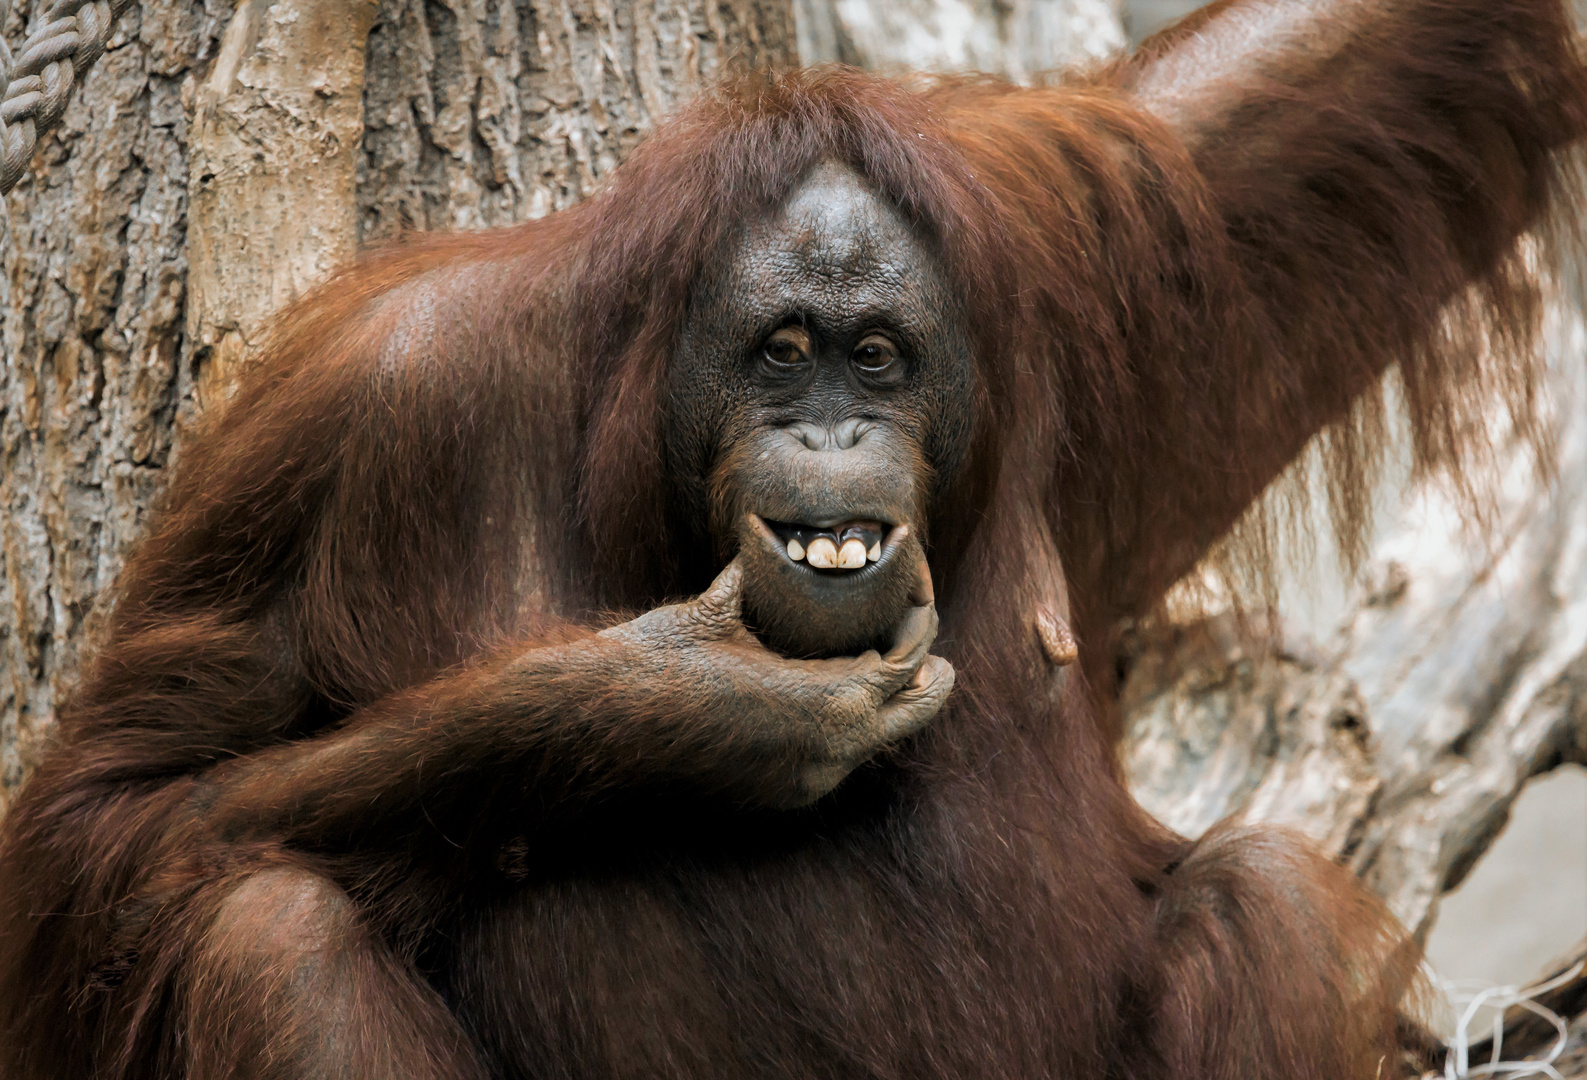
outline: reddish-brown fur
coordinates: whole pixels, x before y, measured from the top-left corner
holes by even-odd
[[[1529,417],[1536,302],[1517,239],[1573,217],[1561,153],[1587,130],[1587,80],[1559,0],[1357,0],[1314,20],[1299,2],[1225,4],[1113,67],[1047,90],[965,80],[923,90],[844,71],[739,82],[686,109],[639,150],[600,197],[549,220],[489,234],[428,238],[370,259],[295,308],[231,405],[187,449],[155,525],[125,569],[111,626],[46,758],[3,824],[0,883],[0,1073],[9,1078],[292,1075],[333,1048],[373,1075],[472,1076],[483,1068],[551,1076],[1022,1076],[1371,1078],[1392,1073],[1394,1011],[1408,980],[1395,929],[1346,876],[1283,836],[1221,829],[1194,845],[1163,834],[1123,791],[1101,710],[1117,619],[1148,612],[1320,430],[1332,435],[1331,473],[1347,538],[1359,523],[1359,486],[1381,443],[1379,376],[1397,363],[1421,464],[1459,466],[1480,408],[1498,393]],[[645,608],[704,587],[716,568],[682,548],[661,443],[660,380],[693,282],[741,221],[781,202],[808,166],[846,161],[915,220],[964,296],[978,359],[974,459],[933,519],[931,558],[956,692],[933,726],[813,810],[793,814],[669,811],[654,759],[564,760],[516,761],[435,719],[530,644],[585,641],[601,611]],[[1053,687],[1029,615],[1050,592],[1056,555],[1066,577],[1087,676]],[[353,730],[392,772],[300,753]],[[328,791],[312,815],[295,810],[312,785]]]

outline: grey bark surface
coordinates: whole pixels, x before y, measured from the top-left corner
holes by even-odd
[[[1558,434],[1558,477],[1544,487],[1526,454],[1502,453],[1492,487],[1499,501],[1487,531],[1463,520],[1459,502],[1437,487],[1417,488],[1389,511],[1354,599],[1339,611],[1259,623],[1222,616],[1151,632],[1136,644],[1136,660],[1125,683],[1125,770],[1135,794],[1159,819],[1192,838],[1223,817],[1285,825],[1311,837],[1331,856],[1354,869],[1410,929],[1424,936],[1437,918],[1440,897],[1460,884],[1502,829],[1526,782],[1567,762],[1587,763],[1587,424],[1587,337],[1576,305],[1555,307],[1546,336],[1550,357],[1548,392]],[[1587,976],[1555,997],[1573,1023],[1561,1076],[1587,1077]],[[1519,1053],[1547,1047],[1553,1032],[1510,1040]],[[1511,1019],[1527,1033],[1530,1014],[1514,1009]]]
[[[0,812],[46,738],[129,546],[136,538],[185,427],[253,348],[261,320],[363,242],[393,237],[408,228],[472,227],[530,219],[585,197],[665,111],[730,64],[789,64],[795,59],[792,16],[782,0],[386,0],[360,14],[359,0],[248,0],[237,13],[221,0],[146,0],[130,9],[21,184],[5,202],[0,252],[0,800]],[[33,12],[23,3],[3,32],[19,41]]]
[[[1458,502],[1437,486],[1414,489],[1380,532],[1355,600],[1332,625],[1285,621],[1272,637],[1225,617],[1171,631],[1148,644],[1126,684],[1125,770],[1142,804],[1179,831],[1194,837],[1223,816],[1282,824],[1302,831],[1357,871],[1413,931],[1425,932],[1441,894],[1456,886],[1498,832],[1525,781],[1566,761],[1587,762],[1587,426],[1574,421],[1587,407],[1587,338],[1575,309],[1559,307],[1550,318],[1550,406],[1559,418],[1558,478],[1542,488],[1526,455],[1507,457],[1493,486],[1499,504],[1487,535],[1464,521]]]
[[[1028,85],[1044,74],[1108,56],[1125,43],[1120,0],[794,0],[801,58],[805,63],[840,62],[885,72],[978,72],[1002,75]]]

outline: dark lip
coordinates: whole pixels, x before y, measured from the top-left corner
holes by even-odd
[[[821,525],[802,522],[779,521],[761,518],[784,545],[796,537],[807,549],[816,536],[826,536],[840,546],[847,538],[854,537],[861,539],[867,549],[883,541],[892,527],[890,523],[876,519],[846,519],[830,525]]]
[[[887,566],[909,534],[911,528],[907,523],[893,524],[875,518],[865,519],[846,518],[822,519],[821,523],[796,523],[800,526],[824,531],[856,521],[878,521],[885,529],[880,556],[875,562],[854,570],[824,570],[809,566],[807,562],[796,562],[788,556],[785,544],[771,525],[759,515],[751,512],[747,515],[751,530],[765,543],[774,549],[788,567],[815,577],[858,582],[873,576]]]
[[[838,526],[858,521],[872,521],[880,523],[887,530],[898,524],[884,517],[861,514],[853,514],[845,516],[823,517],[800,521],[786,519],[785,523],[823,531],[830,530]],[[762,518],[762,520],[775,520]]]

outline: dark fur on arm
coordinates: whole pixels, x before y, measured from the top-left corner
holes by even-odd
[[[1127,613],[1151,603],[1297,454],[1312,434],[1327,428],[1326,458],[1334,515],[1348,554],[1358,541],[1384,429],[1380,374],[1397,364],[1419,468],[1458,466],[1486,439],[1481,413],[1496,399],[1507,402],[1522,434],[1531,434],[1538,294],[1520,237],[1576,228],[1580,178],[1567,151],[1587,128],[1587,75],[1566,8],[1559,0],[1399,0],[1316,5],[1284,0],[1216,4],[1151,42],[1113,76],[1130,97],[1182,137],[1222,250],[1239,275],[1229,299],[1239,305],[1228,334],[1206,344],[1220,354],[1219,372],[1185,396],[1178,424],[1142,448],[1141,486],[1127,495],[1142,527],[1192,539],[1114,602]]]
[[[1587,129],[1587,74],[1561,0],[1404,0],[1317,5],[1291,0],[1217,4],[1146,44],[1138,55],[1085,81],[1036,92],[971,82],[936,90],[955,142],[971,161],[1011,231],[1009,259],[1026,313],[1013,349],[1029,358],[1059,406],[1051,507],[1085,642],[1100,644],[1116,618],[1149,612],[1171,584],[1204,558],[1316,434],[1325,430],[1329,489],[1346,554],[1358,550],[1371,474],[1385,443],[1381,375],[1398,364],[1419,468],[1459,467],[1487,438],[1476,422],[1495,397],[1508,402],[1522,434],[1531,434],[1538,296],[1521,237],[1566,235],[1578,222],[1573,145]],[[1258,526],[1227,549],[1229,566],[1265,579],[1268,534]]]

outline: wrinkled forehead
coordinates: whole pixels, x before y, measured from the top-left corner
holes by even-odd
[[[778,211],[746,227],[733,245],[726,269],[726,290],[756,310],[813,311],[834,319],[859,318],[879,310],[893,310],[903,317],[924,320],[939,312],[947,296],[946,283],[935,258],[897,208],[846,166],[826,162],[812,170]]]

